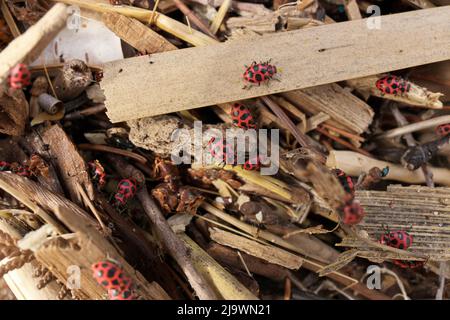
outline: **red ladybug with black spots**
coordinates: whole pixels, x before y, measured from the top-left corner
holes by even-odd
[[[249,171],[255,171],[260,169],[261,167],[260,155],[255,157],[257,158],[249,159],[243,164],[243,169]]]
[[[398,260],[393,260],[393,263],[398,266],[405,269],[414,269],[423,267],[425,264],[425,262],[423,261],[416,261]]]
[[[273,77],[277,74],[277,66],[270,64],[270,59],[266,62],[256,63],[254,60],[250,66],[246,66],[245,65],[246,69],[243,75],[244,80],[252,84],[259,86],[261,83],[271,81],[269,80],[274,79],[279,80]]]
[[[389,231],[382,235],[380,241],[380,243],[392,247],[404,250],[408,249],[412,244],[413,242],[413,236],[408,233],[408,232],[401,230],[398,230],[394,231]]]
[[[376,83],[376,87],[384,94],[390,94],[394,95],[403,94],[409,92],[411,88],[411,83],[408,81],[402,78],[397,76],[390,75],[380,78]]]
[[[121,205],[125,205],[128,201],[129,199],[133,198],[137,191],[138,187],[136,180],[133,178],[129,178],[127,179],[122,179],[119,183],[117,187],[117,190],[114,196],[115,199],[117,204]]]
[[[365,212],[362,206],[356,201],[352,200],[346,204],[343,209],[343,220],[344,224],[350,225],[354,225],[358,224],[362,220],[365,215]]]
[[[131,278],[127,277],[122,269],[116,262],[109,260],[104,260],[96,263],[91,266],[93,272],[93,276],[96,281],[105,288],[109,290],[113,290],[113,289],[121,291],[129,286],[131,282]]]
[[[224,140],[216,137],[212,137],[208,143],[208,150],[212,157],[216,160],[222,162],[226,164],[230,164],[234,165],[236,162],[236,156],[234,151],[233,146],[227,143],[224,143]]]
[[[14,89],[22,89],[27,86],[31,84],[31,74],[26,65],[22,63],[19,63],[14,67],[10,70],[9,79],[9,83],[11,88]]]
[[[108,290],[109,298],[111,300],[136,300],[136,296],[133,292],[133,289],[131,284],[124,289],[120,291],[115,289],[111,290]]]
[[[437,126],[435,130],[437,135],[443,137],[444,137],[450,134],[450,124],[443,124],[441,125]]]
[[[249,108],[239,103],[235,103],[232,105],[231,114],[233,124],[240,128],[245,129],[256,129],[255,119],[251,112]]]

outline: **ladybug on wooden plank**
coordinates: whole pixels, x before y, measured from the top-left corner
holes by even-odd
[[[131,284],[124,289],[120,291],[115,289],[109,290],[108,291],[109,299],[112,300],[136,300],[136,297],[134,293],[133,292],[132,286]]]
[[[409,92],[411,88],[411,83],[408,81],[400,77],[391,75],[389,75],[379,79],[376,83],[376,87],[384,94],[390,94],[394,95],[403,94]]]
[[[31,84],[31,74],[28,68],[25,64],[21,63],[19,63],[10,70],[9,79],[8,77],[10,87],[13,89],[22,89]]]
[[[136,180],[133,178],[128,178],[126,179],[122,179],[119,183],[117,187],[117,190],[114,196],[115,200],[118,205],[125,205],[128,201],[130,199],[134,197],[137,191],[138,187]]]
[[[268,83],[272,79],[279,80],[273,77],[277,74],[277,66],[270,64],[271,59],[267,60],[269,61],[257,63],[254,60],[250,66],[245,66],[246,69],[243,75],[244,80],[254,85],[259,85],[264,82]],[[249,87],[245,86],[244,89]]]
[[[244,129],[256,129],[256,126],[254,117],[251,112],[249,108],[239,103],[234,103],[232,106],[231,111],[232,123],[238,127]]]
[[[413,236],[411,235],[407,232],[403,230],[397,230],[393,231],[388,231],[384,234],[382,235],[380,239],[380,243],[392,247],[399,249],[405,250],[407,249],[412,245],[413,241]]]
[[[91,266],[91,270],[93,271],[93,276],[95,280],[107,290],[116,290],[121,291],[127,288],[131,283],[131,279],[128,277],[126,275],[122,268],[115,261],[109,260],[104,260],[96,263]]]

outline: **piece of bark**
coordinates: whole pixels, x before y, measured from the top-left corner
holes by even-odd
[[[108,116],[115,122],[195,108],[320,85],[433,62],[450,59],[450,50],[426,50],[430,47],[449,48],[450,34],[443,32],[423,32],[423,30],[445,30],[450,23],[447,18],[450,12],[447,6],[380,17],[384,28],[373,32],[367,28],[366,21],[359,20],[288,32],[251,40],[243,39],[184,50],[177,50],[153,55],[153,64],[143,65],[138,57],[109,63],[105,65],[102,87],[105,91]],[[269,86],[254,87],[249,90],[242,90],[243,83],[240,79],[245,70],[244,66],[254,60],[260,61],[270,59],[279,67],[283,69],[280,82],[271,82]],[[390,52],[402,52],[402,55],[384,55],[388,45]],[[296,59],[292,59],[292,52],[302,52]],[[217,61],[221,62],[221,72],[217,72]],[[394,39],[391,30],[402,30],[395,33]],[[417,55],[418,50],[427,54]],[[158,95],[153,94],[154,90],[158,91]],[[362,63],[355,64],[355,59]],[[152,86],[152,91],[145,90]],[[328,46],[320,45],[327,42]]]
[[[302,258],[289,252],[279,248],[268,245],[265,245],[241,236],[236,235],[230,232],[215,228],[211,228],[210,233],[211,239],[222,245],[228,246],[251,255],[267,261],[270,263],[276,264],[286,268],[296,270],[300,268],[302,264]]]
[[[60,3],[55,5],[35,24],[31,27],[23,34],[11,42],[0,54],[0,83],[6,80],[9,73],[10,68],[21,62],[28,64],[34,61],[66,24],[68,13],[66,5]]]
[[[163,37],[136,19],[126,17],[117,13],[104,13],[102,20],[109,29],[126,42],[142,53],[149,54],[173,50],[178,48]]]
[[[57,98],[64,102],[69,101],[79,96],[83,92],[84,92],[88,85],[90,85],[92,81],[92,73],[89,67],[82,60],[75,59],[65,62],[62,69],[58,71],[57,75],[53,81],[53,85],[55,92]]]
[[[450,188],[432,188],[414,185],[406,187],[398,185],[389,185],[386,191],[374,191],[358,190],[355,194],[355,199],[360,202],[366,214],[363,220],[358,226],[369,234],[370,238],[377,241],[384,232],[383,225],[390,229],[407,230],[409,234],[413,236],[413,242],[408,251],[420,253],[430,256],[430,261],[450,261],[450,246],[448,242],[448,231],[446,226],[450,218],[447,207],[450,203]],[[341,245],[355,247],[362,250],[367,249],[367,245],[356,239],[349,237],[344,239]],[[397,254],[386,252],[385,258],[396,258]]]
[[[59,181],[57,173],[53,165],[52,164],[51,157],[46,146],[38,132],[36,130],[32,130],[32,131],[21,139],[19,143],[30,155],[35,154],[39,155],[42,158],[49,164],[48,168],[48,172],[47,176],[39,175],[37,178],[39,183],[51,191],[58,194],[63,195],[64,193],[63,189]]]
[[[43,129],[40,133],[43,143],[49,146],[48,150],[51,160],[71,198],[75,203],[82,206],[83,204],[81,197],[78,192],[76,186],[78,182],[86,191],[90,199],[94,199],[93,195],[94,187],[88,173],[88,168],[84,160],[79,153],[71,140],[63,130],[60,125],[56,124],[48,128]]]
[[[8,92],[6,91],[0,90],[0,132],[5,134],[14,136],[18,136],[22,135],[25,130],[28,118],[29,112],[29,106],[24,94],[22,90],[16,90]]]
[[[312,114],[316,114],[322,112],[330,116],[330,120],[326,122],[339,128],[342,128],[354,133],[360,134],[367,130],[373,119],[374,113],[370,106],[363,101],[347,91],[337,84],[329,84],[301,90],[297,90],[284,93],[281,95],[299,108]],[[335,106],[341,106],[338,108]]]

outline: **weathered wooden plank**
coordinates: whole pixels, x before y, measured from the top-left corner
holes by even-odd
[[[192,48],[133,58],[110,63],[105,66],[104,78],[101,84],[107,98],[106,103],[109,117],[115,122],[211,105],[325,84],[450,59],[450,6],[385,16],[381,17],[381,29],[368,29],[366,20],[359,20],[282,33],[250,41],[246,39],[200,47]],[[253,60],[264,61],[271,58],[274,64],[283,69],[279,82],[273,81],[267,86],[254,87],[248,90],[242,90],[243,83],[242,76],[245,64],[250,64]]]
[[[431,188],[413,185],[406,187],[398,185],[390,185],[386,191],[356,191],[355,198],[363,207],[366,213],[364,219],[358,226],[367,232],[372,239],[379,240],[384,231],[383,225],[392,230],[407,230],[413,237],[413,244],[408,250],[413,252],[422,253],[429,256],[431,261],[450,261],[450,228],[448,222],[450,218],[450,188]],[[354,238],[345,238],[340,245],[362,249],[368,249],[366,244]],[[386,253],[386,257],[396,257],[391,253]]]

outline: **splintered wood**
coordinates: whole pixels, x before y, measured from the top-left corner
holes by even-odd
[[[224,43],[167,52],[113,62],[105,65],[104,76],[101,85],[105,92],[108,115],[112,121],[116,122],[201,107],[299,89],[396,70],[419,65],[450,59],[450,19],[450,6],[414,11],[380,17],[382,29],[368,29],[366,20],[359,20],[282,33],[250,40],[240,39]],[[266,61],[270,59],[282,71],[278,76],[281,81],[271,81],[270,84],[243,90],[242,75],[247,65],[254,61]],[[292,60],[292,52],[296,52],[296,58]]]
[[[431,188],[420,186],[413,186],[403,187],[399,185],[390,185],[386,191],[356,191],[355,198],[364,208],[366,215],[359,227],[367,232],[372,240],[378,241],[385,230],[383,226],[387,227],[391,230],[404,230],[413,236],[413,245],[407,250],[429,256],[431,261],[450,261],[450,228],[449,224],[450,216],[450,188]],[[353,247],[363,250],[370,249],[368,245],[361,241],[351,237],[346,237],[339,246]],[[372,248],[369,252],[359,252],[359,256],[370,258],[377,257]],[[389,252],[383,252],[382,257],[386,259],[398,258],[398,256]]]

